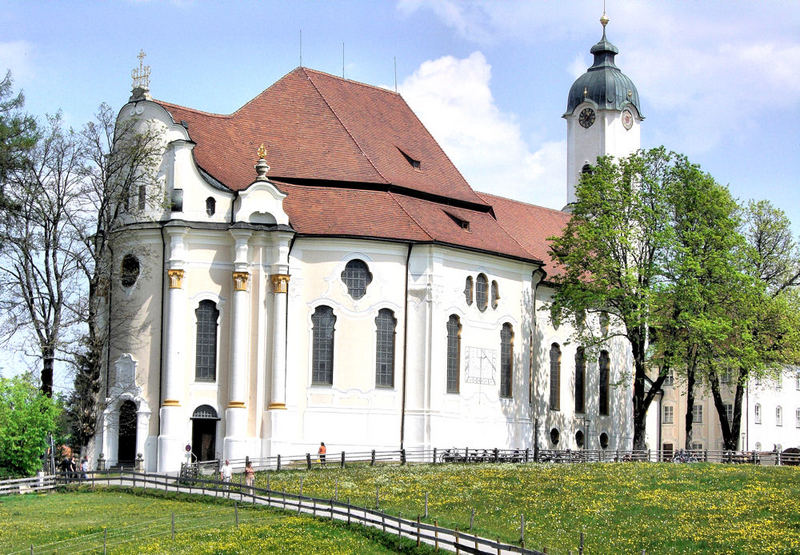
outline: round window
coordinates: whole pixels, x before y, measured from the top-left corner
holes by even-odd
[[[130,287],[134,285],[138,278],[140,271],[140,265],[138,259],[129,253],[122,258],[121,273],[121,282],[124,287]]]
[[[558,444],[560,436],[559,430],[555,428],[552,428],[550,432],[550,437],[551,443],[555,446]]]

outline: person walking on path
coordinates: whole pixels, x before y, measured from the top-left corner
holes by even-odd
[[[322,466],[326,466],[326,457],[327,449],[324,442],[321,442],[320,446],[318,450],[318,457],[320,462]]]
[[[247,487],[252,488],[254,484],[254,470],[251,461],[248,461],[245,468],[245,483]]]
[[[232,468],[230,464],[228,459],[225,459],[224,465],[220,468],[220,478],[224,485],[224,489],[229,490],[230,485],[232,477]],[[230,492],[228,491],[228,496]]]

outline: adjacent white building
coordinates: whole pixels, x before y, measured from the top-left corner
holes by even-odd
[[[296,68],[231,115],[215,115],[150,98],[146,87],[137,87],[118,117],[159,132],[163,146],[156,187],[168,202],[154,206],[144,201],[152,192],[143,189],[131,203],[128,223],[114,235],[115,279],[108,306],[111,334],[106,382],[107,404],[92,450],[113,464],[143,455],[147,470],[177,470],[188,446],[199,459],[258,457],[310,451],[325,440],[330,451],[455,446],[515,448],[631,448],[631,360],[626,343],[616,340],[589,354],[570,341],[571,329],[554,326],[544,310],[553,292],[550,278],[558,272],[548,255],[546,237],[559,233],[569,214],[474,191],[397,93],[300,67]],[[625,155],[639,148],[640,107],[637,89],[613,62],[617,50],[604,36],[592,49],[596,62],[570,89],[566,113],[568,144],[568,203],[574,201],[574,185],[584,167],[602,154]]]

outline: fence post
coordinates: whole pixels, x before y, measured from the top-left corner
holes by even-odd
[[[342,451],[341,454],[341,462],[340,466],[341,468],[345,468],[345,451]]]
[[[524,514],[520,514],[520,544],[523,548],[524,546],[525,524]]]
[[[494,458],[494,462],[498,462],[499,460],[499,450],[498,448],[494,448],[494,454],[493,452]]]
[[[428,492],[426,492],[425,495],[425,506],[424,517],[427,518],[428,518],[429,515],[428,510]]]
[[[175,538],[175,526],[174,511],[171,511],[171,539],[174,540]]]
[[[651,458],[651,449],[648,449],[647,454],[647,462],[650,462]]]
[[[704,451],[704,462],[707,462],[708,460],[708,451],[706,448]]]
[[[279,453],[277,456],[277,464],[276,471],[280,471],[281,469],[281,456]]]
[[[580,535],[579,552],[578,550],[579,555],[583,555],[584,551],[584,533],[585,532],[581,531]]]
[[[339,480],[338,476],[336,477],[335,488],[334,498],[337,502],[338,500],[338,486]]]
[[[347,521],[348,527],[351,523],[351,510],[350,499],[348,496],[347,501]]]
[[[234,502],[234,511],[235,521],[235,525],[238,529],[239,522],[238,515],[238,503],[236,502]]]
[[[434,541],[435,551],[439,552],[438,535],[439,530],[438,525],[438,519],[434,519]]]
[[[401,464],[401,465],[405,465],[406,463],[406,452],[404,448],[400,450]]]
[[[420,548],[420,518],[418,514],[417,517],[417,528],[416,533],[417,531],[416,538],[416,546]]]
[[[303,491],[304,477],[301,477],[300,480],[300,484],[299,497],[302,497],[303,495]]]
[[[470,520],[470,524],[469,527],[470,533],[473,529],[475,513],[475,509],[473,507],[471,510]]]
[[[436,464],[437,454],[437,449],[435,446],[433,449],[433,458],[432,463],[435,464]]]
[[[376,451],[373,449],[371,452],[371,461],[370,466],[374,466],[375,465],[375,461]]]
[[[307,467],[308,470],[311,470],[311,457],[310,453],[306,453],[306,457]]]
[[[454,529],[454,536],[455,542],[454,540],[454,545],[456,552],[457,555],[460,553],[459,535],[459,531],[457,526]]]
[[[106,555],[107,553],[107,528],[104,527],[103,546],[103,554]]]
[[[379,487],[380,486],[376,485],[376,491],[375,506],[376,510],[379,509]]]
[[[527,463],[529,462],[529,448],[527,448],[525,449],[524,462]]]
[[[271,475],[267,474],[267,492],[271,491],[270,490],[270,476]]]

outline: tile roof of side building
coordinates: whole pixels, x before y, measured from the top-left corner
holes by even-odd
[[[283,205],[294,228],[302,234],[384,238],[420,242],[436,242],[524,260],[550,262],[545,238],[559,231],[568,216],[554,211],[474,191],[398,93],[304,68],[293,70],[231,115],[216,115],[157,100],[177,122],[186,122],[191,139],[195,142],[194,155],[197,165],[232,190],[243,190],[255,180],[253,166],[259,144],[266,145],[270,180],[288,195]],[[417,169],[410,160],[420,161]]]

